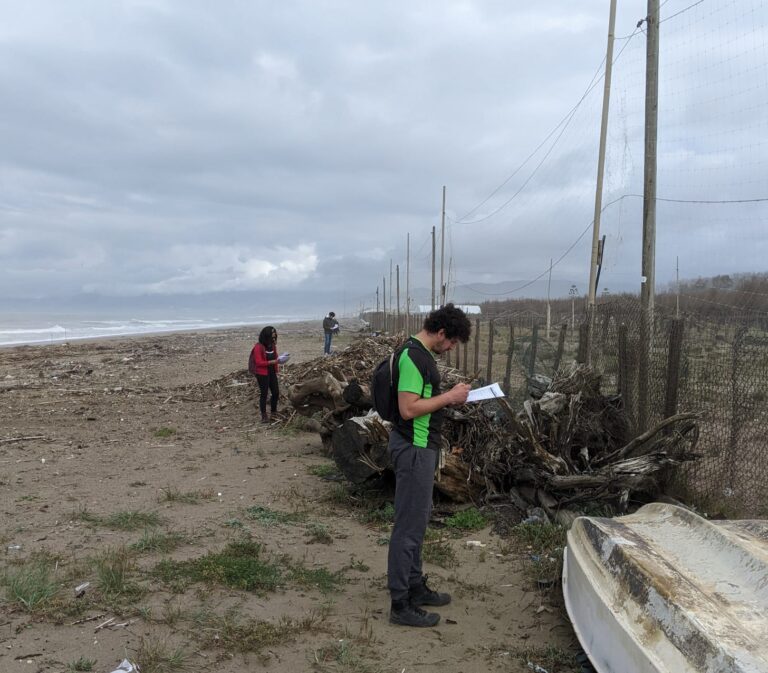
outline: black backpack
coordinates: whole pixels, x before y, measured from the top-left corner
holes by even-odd
[[[373,373],[371,387],[371,395],[374,409],[383,420],[394,422],[399,418],[397,391],[397,381],[399,369],[397,365],[397,361],[405,346],[398,349],[378,364]]]

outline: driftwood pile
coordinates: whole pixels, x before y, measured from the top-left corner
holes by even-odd
[[[646,432],[633,437],[620,397],[602,395],[600,388],[600,376],[583,365],[557,375],[540,398],[527,400],[520,411],[513,410],[506,399],[482,402],[447,410],[443,431],[444,448],[436,488],[456,501],[509,501],[523,511],[540,506],[550,517],[565,522],[588,503],[605,502],[622,512],[631,500],[657,496],[661,481],[670,468],[698,457],[693,451],[699,437],[695,414],[685,413],[664,420]],[[364,338],[340,353],[291,367],[286,393],[298,413],[313,418],[324,442],[346,479],[361,485],[390,471],[386,449],[390,427],[372,411],[368,386],[374,367],[402,342],[398,337]],[[444,389],[463,379],[456,370],[442,367]]]

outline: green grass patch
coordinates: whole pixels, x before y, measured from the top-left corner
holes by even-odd
[[[198,667],[193,665],[190,655],[180,647],[170,644],[163,639],[147,638],[142,638],[135,654],[135,661],[142,673],[181,673],[194,670]]]
[[[425,535],[424,543],[422,549],[422,559],[427,562],[434,564],[446,569],[458,566],[458,560],[454,551],[449,541],[444,539],[437,530],[428,528]]]
[[[133,531],[160,525],[162,520],[159,514],[155,512],[129,511],[116,512],[105,517],[93,513],[84,508],[73,515],[73,519],[82,521],[92,526],[102,526],[116,530]]]
[[[479,530],[486,527],[489,523],[488,519],[481,514],[476,508],[465,509],[454,514],[445,521],[446,526],[455,530],[466,531],[470,531]]]
[[[171,551],[186,543],[188,538],[183,534],[175,532],[165,532],[154,529],[145,529],[141,538],[136,542],[131,544],[130,548],[138,552],[162,552],[166,553]]]
[[[203,649],[222,649],[227,652],[253,653],[258,655],[268,648],[278,647],[295,639],[299,634],[310,631],[317,627],[320,618],[313,614],[302,620],[283,618],[276,623],[251,618],[243,619],[233,610],[222,616],[207,612],[198,614],[194,621],[195,632]]]
[[[52,576],[50,564],[44,560],[34,560],[24,564],[17,568],[6,572],[2,579],[5,589],[6,597],[9,602],[27,611],[32,612],[45,607],[59,591],[59,585]]]
[[[338,592],[346,582],[344,575],[344,571],[332,572],[324,568],[318,568],[308,569],[302,564],[298,563],[290,566],[287,578],[293,583],[301,587],[314,588],[325,594]]]
[[[159,438],[168,438],[174,436],[177,432],[176,428],[166,427],[159,427],[153,432],[154,437]]]
[[[283,580],[283,572],[280,566],[262,558],[262,546],[254,541],[246,539],[230,543],[219,552],[212,552],[198,558],[183,561],[163,560],[153,570],[153,574],[162,581],[171,585],[187,584],[198,582],[221,585],[232,588],[259,593],[275,590]]]
[[[331,463],[318,465],[308,467],[308,473],[321,478],[336,477],[339,473],[335,464]]]
[[[159,526],[163,521],[157,512],[130,511],[124,511],[111,514],[103,520],[106,527],[117,530],[130,531],[140,530],[140,529]]]
[[[245,510],[246,515],[249,519],[254,520],[265,526],[275,526],[281,524],[286,524],[299,523],[306,520],[306,514],[295,512],[291,513],[281,512],[261,506],[252,506]]]
[[[393,523],[395,512],[393,503],[386,502],[382,505],[365,509],[361,514],[360,519],[363,524],[372,524],[379,527],[383,527]]]
[[[76,673],[85,672],[85,673],[93,671],[96,663],[96,659],[89,659],[85,657],[80,657],[80,658],[67,664],[66,673]]]
[[[305,534],[306,537],[308,537],[307,544],[317,543],[324,544],[332,544],[333,538],[327,526],[323,524],[315,523],[310,523],[307,527]]]
[[[133,580],[133,575],[136,570],[135,560],[132,553],[125,547],[120,547],[115,549],[107,549],[93,560],[93,564],[96,574],[96,585],[104,597],[111,600],[118,599],[131,599],[140,597],[144,593],[144,589]]]

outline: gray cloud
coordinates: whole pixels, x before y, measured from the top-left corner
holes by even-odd
[[[0,31],[0,179],[0,278],[9,297],[70,295],[80,292],[125,295],[322,289],[351,302],[369,300],[393,259],[404,268],[406,232],[412,233],[414,286],[429,286],[429,231],[439,223],[441,186],[448,185],[449,237],[446,242],[456,284],[531,279],[565,251],[591,221],[602,86],[589,95],[530,182],[523,186],[549,146],[464,222],[456,222],[514,170],[578,100],[604,55],[607,6],[596,0],[578,5],[561,0],[536,5],[496,2],[390,3],[228,2],[125,0],[121,3],[32,1],[7,5]],[[768,13],[762,6],[713,8],[702,5],[663,24],[659,194],[680,198],[764,196],[766,127],[765,40]],[[671,259],[684,250],[689,275],[749,270],[763,265],[764,206],[715,208],[661,205],[659,275],[669,277]],[[635,36],[616,67],[605,202],[642,189],[642,125],[644,36]],[[639,274],[639,202],[627,200],[605,211],[606,282],[633,285]],[[563,282],[586,282],[589,234],[555,270]],[[630,34],[646,9],[641,1],[622,4],[616,32]],[[746,254],[723,229],[754,243]],[[671,0],[663,11],[676,13],[684,4]],[[524,186],[508,206],[492,213]]]

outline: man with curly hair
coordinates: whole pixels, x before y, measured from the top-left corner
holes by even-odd
[[[468,384],[460,383],[444,393],[440,388],[440,376],[434,357],[449,351],[460,342],[467,343],[471,332],[471,324],[464,312],[450,303],[431,312],[426,318],[420,332],[408,339],[396,360],[397,367],[393,374],[397,383],[397,414],[389,440],[388,451],[396,474],[395,517],[388,553],[388,587],[391,597],[390,623],[404,626],[427,627],[436,625],[441,618],[438,614],[425,612],[420,606],[441,606],[451,601],[449,594],[434,591],[427,586],[427,578],[422,573],[421,551],[428,522],[431,514],[434,477],[441,445],[441,429],[444,406],[464,404],[470,388]]]

